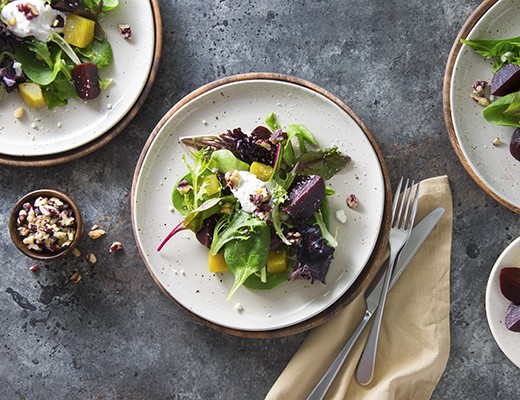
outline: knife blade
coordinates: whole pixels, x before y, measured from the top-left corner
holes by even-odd
[[[366,310],[362,320],[350,338],[315,388],[307,398],[307,400],[312,400],[323,399],[328,390],[343,364],[365,327],[369,322],[378,306],[381,293],[383,286],[383,272],[374,278],[377,283],[370,284],[365,292]],[[437,224],[446,210],[440,207],[433,210],[414,226],[408,241],[401,251],[394,268],[390,284],[391,289],[404,270],[433,229]]]

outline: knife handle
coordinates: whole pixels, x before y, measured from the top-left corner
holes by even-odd
[[[355,344],[372,316],[372,314],[367,310],[364,317],[360,322],[356,329],[348,341],[344,346],[336,358],[322,378],[308,397],[307,400],[319,400],[323,399],[349,354]]]

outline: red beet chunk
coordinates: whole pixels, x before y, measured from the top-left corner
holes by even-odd
[[[495,73],[492,79],[491,86],[491,94],[498,96],[503,96],[516,91],[520,89],[520,66],[513,64],[505,64],[502,68]]]
[[[500,288],[502,293],[507,299],[516,304],[520,304],[520,268],[512,267],[506,267],[501,269],[499,277],[500,281]]]
[[[306,219],[312,216],[314,212],[318,210],[325,196],[325,184],[322,177],[316,175],[312,175],[299,182],[289,191],[287,200],[281,209],[295,219]]]
[[[80,98],[84,100],[90,100],[98,97],[101,92],[99,85],[98,67],[92,63],[83,63],[75,66],[72,71],[72,81],[77,92]]]
[[[513,157],[518,160],[520,160],[520,128],[517,128],[513,133],[510,143],[510,152]]]
[[[507,329],[516,332],[520,332],[520,305],[515,304],[511,303],[508,307],[505,318],[505,324]]]

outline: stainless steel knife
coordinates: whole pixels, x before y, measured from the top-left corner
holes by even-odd
[[[364,317],[350,338],[322,378],[306,400],[312,400],[323,399],[328,390],[351,350],[357,341],[363,330],[372,317],[379,303],[381,292],[383,288],[383,273],[376,277],[377,284],[371,284],[365,292],[366,305],[366,309]],[[424,241],[429,235],[444,213],[444,208],[436,208],[421,220],[412,230],[409,240],[402,250],[394,268],[390,284],[390,288],[393,286]]]

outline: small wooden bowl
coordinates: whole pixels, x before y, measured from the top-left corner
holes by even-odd
[[[11,238],[16,247],[24,254],[29,257],[39,261],[51,261],[59,259],[71,253],[76,246],[83,232],[83,224],[81,215],[79,209],[75,203],[70,197],[63,193],[52,189],[40,189],[27,194],[18,201],[11,212],[9,223],[9,227]],[[74,214],[76,231],[72,243],[67,247],[57,252],[52,252],[47,250],[37,251],[30,249],[23,242],[23,238],[19,233],[17,229],[17,219],[20,211],[26,202],[33,203],[36,198],[41,197],[55,197],[61,200],[70,206]]]

